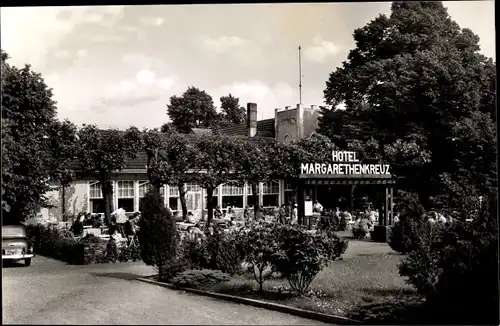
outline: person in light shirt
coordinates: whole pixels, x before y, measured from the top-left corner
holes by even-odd
[[[294,209],[293,207],[292,215],[291,224],[294,225],[298,224],[298,205],[296,204],[294,204]]]
[[[119,208],[112,213],[116,220],[116,224],[118,228],[118,231],[123,235],[121,236],[125,236],[124,231],[124,225],[128,220],[125,210],[123,208]]]
[[[321,213],[323,210],[323,206],[316,200],[314,203],[313,210],[314,208],[314,212]]]

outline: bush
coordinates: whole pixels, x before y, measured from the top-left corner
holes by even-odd
[[[83,264],[84,250],[83,244],[77,243],[73,236],[65,231],[46,227],[42,225],[29,225],[27,228],[27,233],[29,241],[31,241],[36,254],[38,254],[56,259],[72,264]]]
[[[278,248],[278,244],[274,230],[275,229],[274,225],[264,222],[258,222],[252,224],[247,232],[241,234],[240,239],[244,254],[245,260],[248,264],[248,272],[252,274],[255,280],[259,285],[259,291],[263,292],[263,283],[267,277],[273,273],[264,274],[264,272],[272,266],[272,256]]]
[[[396,300],[392,299],[384,302],[367,304],[356,307],[348,313],[348,318],[361,322],[364,324],[381,325],[387,325],[404,324],[408,325],[421,324],[428,324],[426,317],[425,307],[420,300]]]
[[[419,203],[416,197],[410,196],[402,200],[402,202],[398,207],[401,211],[399,221],[391,229],[389,240],[389,245],[394,251],[405,254],[415,250],[419,247],[420,237],[420,232],[426,223],[425,210]]]
[[[184,237],[180,244],[180,257],[184,258],[189,264],[191,269],[203,269],[210,265],[210,255],[208,250],[206,241],[199,241],[192,239],[188,237]]]
[[[239,273],[242,268],[242,263],[244,259],[240,238],[240,233],[237,231],[226,233],[220,228],[214,228],[214,233],[208,236],[204,241],[205,242],[209,259],[209,266],[206,266],[205,269],[219,270],[225,273],[232,275]]]
[[[133,262],[137,261],[141,259],[141,252],[139,247],[135,246],[131,247],[126,246],[119,249],[118,260],[121,262],[133,261]]]
[[[310,232],[302,226],[277,225],[275,233],[278,240],[278,247],[276,251],[272,256],[272,262],[274,271],[279,272],[283,277],[287,279],[293,291],[301,295],[305,293],[316,276],[329,262],[335,260],[347,247],[347,242],[342,240],[333,232],[318,232],[314,234]]]
[[[400,267],[400,275],[408,277],[408,282],[414,285],[418,291],[426,300],[427,315],[433,316],[432,323],[437,324],[443,323],[462,324],[498,324],[499,307],[498,284],[498,226],[496,206],[496,194],[492,194],[477,218],[472,223],[458,220],[447,226],[441,227],[431,232],[427,229],[423,229],[421,233],[423,240],[419,242],[419,246],[409,254]],[[465,208],[461,215],[466,216],[472,210]]]
[[[166,282],[171,282],[174,277],[185,271],[189,269],[189,262],[182,258],[176,258],[166,262],[162,265],[158,267],[158,277],[159,281]]]
[[[364,220],[362,220],[360,221],[353,226],[351,233],[352,231],[353,238],[358,239],[365,239],[367,236],[369,232],[369,229],[366,221]]]
[[[176,244],[177,240],[175,223],[170,212],[164,207],[163,200],[157,188],[153,188],[145,194],[143,201],[143,208],[142,217],[140,221],[140,231],[138,235],[140,246],[142,260],[148,265],[157,267],[162,266],[168,261],[174,259],[176,255]]]
[[[217,270],[211,270],[203,269],[201,270],[187,270],[181,273],[172,279],[172,283],[177,286],[193,288],[197,289],[202,288],[229,281],[230,278],[228,274],[222,272]]]
[[[239,231],[234,231],[228,233],[224,232],[222,228],[214,227],[212,234],[208,233],[206,239],[195,240],[185,237],[181,242],[181,248],[179,251],[184,259],[189,262],[190,269],[202,269],[219,270],[228,274],[233,275],[241,271],[241,267],[244,257],[240,239],[241,237]]]

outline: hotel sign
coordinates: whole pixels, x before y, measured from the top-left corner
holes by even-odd
[[[301,163],[301,174],[304,175],[310,174],[311,175],[356,175],[360,176],[365,175],[371,175],[390,176],[390,168],[389,164],[364,164],[359,161],[356,156],[357,152],[345,151],[332,151],[332,163]]]

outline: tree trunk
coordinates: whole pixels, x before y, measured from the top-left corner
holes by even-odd
[[[65,217],[65,213],[66,197],[65,191],[66,193],[66,186],[64,185],[62,185],[62,202],[61,200],[62,208],[61,206],[62,220],[65,221],[66,221]]]
[[[104,201],[105,211],[105,217],[109,224],[111,222],[112,205],[113,189],[111,181],[107,180],[108,181],[101,181],[101,188]]]
[[[187,212],[186,193],[186,187],[184,183],[180,183],[178,184],[179,196],[181,202],[182,214],[183,221],[187,219],[188,210]]]
[[[258,183],[252,182],[251,186],[252,188],[252,193],[254,197],[255,201],[254,206],[254,213],[255,221],[258,221],[260,218],[260,213],[259,196],[257,184]]]
[[[208,187],[206,188],[207,194],[207,208],[208,212],[207,222],[207,226],[211,225],[213,220],[213,193],[214,189],[212,187]]]

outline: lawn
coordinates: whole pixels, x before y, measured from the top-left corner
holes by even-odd
[[[212,291],[272,301],[304,309],[317,311],[344,316],[353,308],[359,304],[377,302],[391,298],[400,298],[404,296],[412,296],[415,292],[410,286],[406,285],[404,279],[398,275],[398,264],[403,257],[395,253],[385,244],[351,240],[343,259],[330,263],[315,279],[311,285],[311,293],[303,297],[294,297],[287,291],[288,285],[287,280],[269,279],[264,284],[264,294],[256,293],[257,285],[251,276],[236,276],[229,282],[215,286]]]

